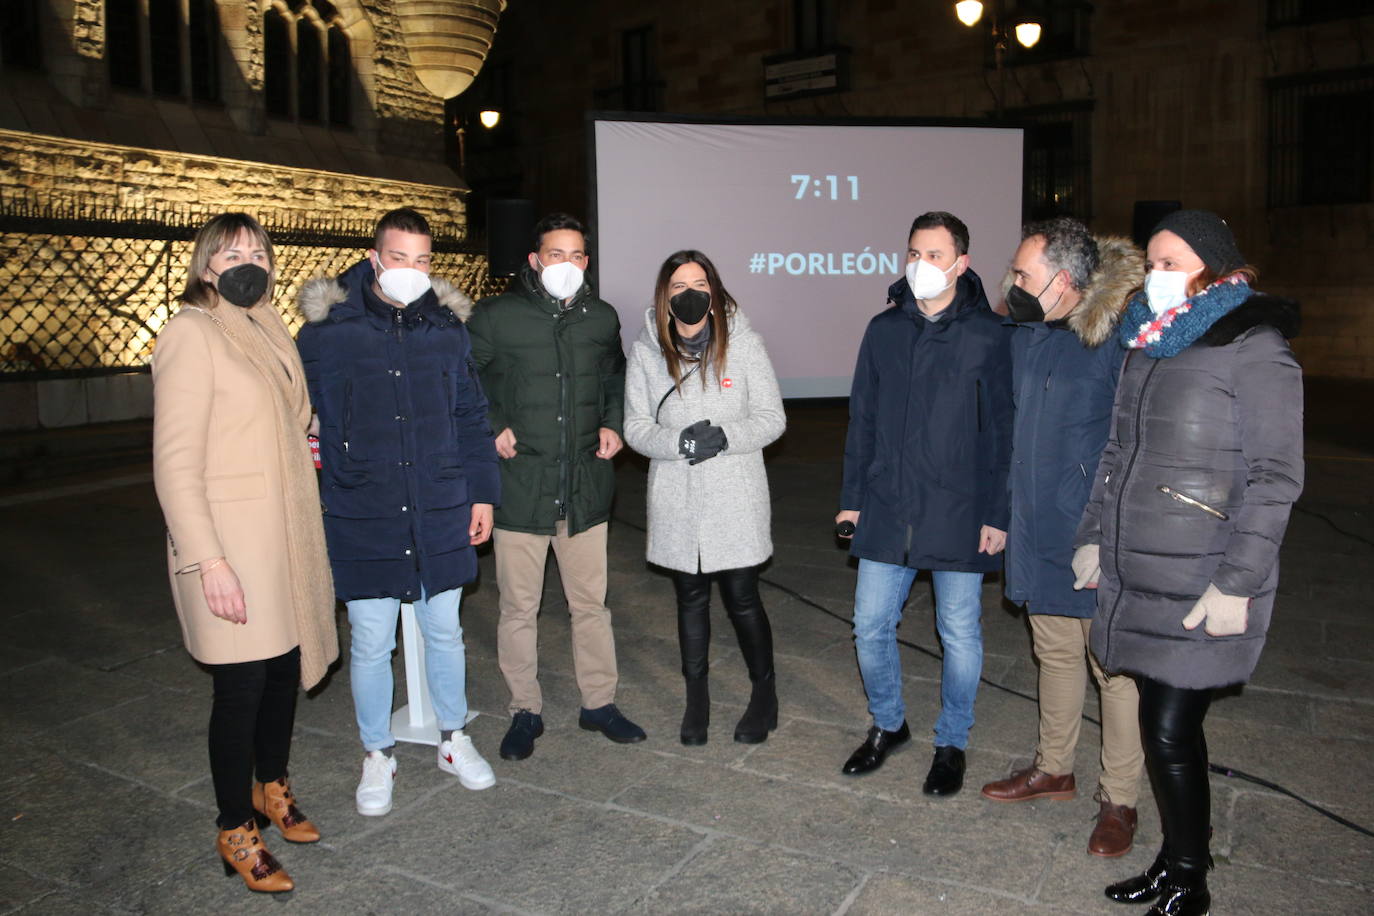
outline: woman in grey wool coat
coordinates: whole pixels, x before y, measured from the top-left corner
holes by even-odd
[[[775,376],[762,341],[723,286],[712,262],[699,251],[685,250],[671,255],[659,269],[653,307],[647,311],[645,328],[630,350],[626,378],[624,437],[628,446],[649,458],[647,561],[671,571],[677,599],[680,648],[687,700],[679,738],[685,746],[705,744],[709,720],[708,659],[710,629],[709,606],[711,579],[716,578],[753,684],[749,704],[733,735],[741,743],[762,743],[778,722],[771,629],[758,592],[758,568],[772,553],[769,494],[761,449],[781,436],[786,421]]]
[[[1156,901],[1148,913],[1163,916],[1204,916],[1211,906],[1207,883],[1210,801],[1203,722],[1214,688],[1246,682],[1258,661],[1274,603],[1280,542],[1303,480],[1301,370],[1287,342],[1298,330],[1297,304],[1251,290],[1256,271],[1245,265],[1229,226],[1210,211],[1177,211],[1160,222],[1148,242],[1146,289],[1130,301],[1117,329],[1127,353],[1116,395],[1112,429],[1076,539],[1075,588],[1098,588],[1098,612],[1091,630],[1092,650],[1107,671],[1132,673],[1139,682],[1142,743],[1163,826],[1164,848],[1146,873],[1106,888],[1107,897],[1125,903]]]

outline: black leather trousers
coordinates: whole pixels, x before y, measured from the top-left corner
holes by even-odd
[[[1188,873],[1205,874],[1209,861],[1210,819],[1210,793],[1207,750],[1203,729],[1203,722],[1213,695],[1212,691],[1173,687],[1141,676],[1138,680],[1140,697],[1139,714],[1146,765],[1161,817],[1167,870],[1171,877]]]
[[[706,677],[709,665],[710,621],[709,606],[711,582],[713,578],[719,583],[721,598],[734,629],[752,681],[757,682],[773,675],[773,649],[771,628],[758,592],[758,567],[748,567],[708,573],[686,573],[674,570],[672,576],[677,599],[679,639],[683,674],[686,679],[693,680]]]

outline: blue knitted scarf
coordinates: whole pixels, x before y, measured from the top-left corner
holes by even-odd
[[[1149,306],[1144,292],[1136,293],[1127,305],[1118,329],[1119,340],[1126,349],[1143,349],[1146,355],[1153,358],[1166,358],[1176,356],[1206,333],[1216,321],[1246,301],[1254,293],[1241,275],[1232,275],[1215,282],[1174,308],[1155,316]]]

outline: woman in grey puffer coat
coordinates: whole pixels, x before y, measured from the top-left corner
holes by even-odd
[[[630,350],[626,378],[624,437],[628,446],[649,458],[647,561],[671,570],[676,593],[681,657],[688,698],[679,738],[685,746],[705,744],[709,719],[708,663],[710,585],[715,577],[753,683],[750,702],[734,733],[736,742],[761,743],[776,725],[777,709],[771,629],[758,593],[758,566],[771,556],[770,503],[762,449],[783,434],[785,419],[775,375],[761,340],[723,286],[714,265],[699,251],[682,250],[669,257],[658,272],[654,307],[647,311],[645,328]]]
[[[1206,211],[1179,211],[1160,221],[1148,243],[1146,292],[1131,301],[1120,323],[1121,341],[1128,350],[1116,396],[1113,427],[1076,540],[1075,587],[1098,587],[1098,612],[1091,631],[1092,649],[1107,671],[1133,673],[1139,681],[1142,740],[1163,826],[1164,848],[1146,873],[1106,888],[1108,897],[1125,903],[1158,899],[1150,914],[1203,916],[1211,905],[1206,879],[1210,818],[1207,757],[1202,725],[1214,688],[1247,681],[1258,660],[1274,603],[1280,542],[1303,480],[1301,371],[1286,340],[1297,332],[1297,304],[1252,291],[1255,272],[1245,265],[1226,222]]]

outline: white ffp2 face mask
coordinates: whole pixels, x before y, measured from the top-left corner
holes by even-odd
[[[1148,271],[1145,287],[1147,301],[1152,312],[1157,316],[1182,304],[1187,298],[1187,285],[1189,278],[1202,269],[1190,272],[1159,270]]]
[[[386,296],[405,305],[409,305],[431,289],[431,281],[429,275],[415,268],[383,268],[378,258],[375,264],[377,282]]]
[[[942,270],[926,260],[922,259],[910,262],[906,266],[906,278],[915,298],[925,300],[936,298],[956,282],[947,276],[958,264],[958,257],[949,268]]]
[[[563,261],[545,266],[535,258],[541,269],[540,277],[541,283],[549,294],[560,301],[568,299],[580,289],[583,281],[583,271],[570,261]]]

